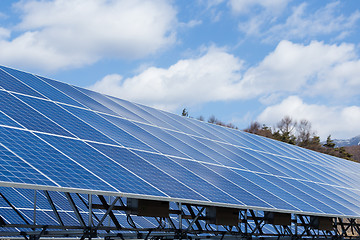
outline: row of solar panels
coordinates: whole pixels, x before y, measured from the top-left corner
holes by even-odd
[[[1,171],[0,180],[4,182],[115,192],[125,194],[138,194],[144,197],[157,197],[161,199],[175,199],[194,202],[260,209],[271,209],[291,212],[343,216],[360,216],[360,210],[357,204],[360,200],[358,164],[339,159],[242,132],[196,121],[171,114],[51,80],[7,68],[1,67],[0,74],[1,83],[0,98],[2,102],[0,116],[0,147]]]

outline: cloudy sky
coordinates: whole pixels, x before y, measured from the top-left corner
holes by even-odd
[[[225,122],[231,122],[241,129],[246,128],[252,120],[272,126],[287,114],[297,120],[308,119],[323,140],[330,134],[335,138],[349,138],[360,134],[360,0],[336,1],[258,0],[195,0],[191,1],[175,0],[51,0],[24,0],[20,1],[2,0],[0,4],[0,64],[39,74],[78,86],[90,88],[111,95],[163,109],[180,114],[184,106],[195,119],[201,115],[206,119],[213,115]]]

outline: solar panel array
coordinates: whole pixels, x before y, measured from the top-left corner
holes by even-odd
[[[202,122],[70,85],[46,78],[5,67],[0,68],[0,186],[69,191],[151,199],[269,211],[276,211],[323,216],[360,217],[360,164],[326,155],[248,133]]]

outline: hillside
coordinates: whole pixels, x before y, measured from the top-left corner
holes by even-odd
[[[352,158],[353,159],[358,162],[360,162],[360,146],[358,145],[356,146],[346,146],[345,148],[347,152],[353,155]]]

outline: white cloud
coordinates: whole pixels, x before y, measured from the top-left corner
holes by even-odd
[[[239,30],[243,32],[249,36],[262,36],[262,33],[266,31],[265,28],[267,28],[270,23],[276,22],[277,18],[281,15],[288,4],[291,0],[240,0],[242,1],[234,0],[229,0],[228,4],[234,14],[242,17],[245,16],[247,20],[243,20],[238,24]]]
[[[242,1],[236,0],[229,0],[229,4],[233,12],[237,14],[248,14],[255,7],[259,6],[268,12],[272,12],[272,14],[276,14],[282,11],[287,5],[289,1],[290,0],[240,0]]]
[[[5,28],[0,27],[0,41],[1,39],[5,39],[9,38],[11,33],[10,30],[9,30]]]
[[[151,67],[135,77],[122,80],[122,76],[116,75],[107,76],[91,87],[92,89],[112,95],[158,107],[169,110],[173,110],[181,106],[187,106],[199,104],[205,102],[230,99],[234,99],[233,86],[241,78],[240,73],[242,66],[242,61],[220,48],[212,47],[203,55],[197,58],[181,60],[167,69]]]
[[[134,59],[143,57],[153,53],[175,42],[175,29],[177,24],[175,8],[166,0],[147,1],[143,0],[77,0],[73,1],[59,0],[52,1],[22,1],[15,5],[22,13],[22,21],[12,30],[21,34],[13,39],[0,40],[0,61],[9,64],[24,65],[33,64],[51,70],[55,69],[80,66],[92,63],[103,58],[127,58]]]
[[[345,38],[352,29],[360,18],[360,12],[357,10],[347,17],[342,14],[338,14],[338,10],[340,6],[340,1],[329,3],[325,6],[311,13],[306,3],[301,4],[293,9],[292,13],[284,23],[277,24],[273,26],[267,31],[264,34],[268,40],[307,38],[313,38],[317,36],[335,33],[338,34],[337,39]]]
[[[290,96],[280,103],[266,108],[258,117],[259,122],[272,126],[276,124],[281,118],[287,115],[296,120],[306,119],[310,121],[314,130],[316,130],[321,139],[325,140],[328,135],[331,134],[333,138],[345,139],[357,135],[360,131],[360,125],[358,124],[360,121],[360,106],[350,106],[346,107],[340,106],[330,107],[325,105],[307,104],[298,96]]]
[[[360,84],[359,73],[360,60],[355,53],[355,47],[349,44],[333,45],[328,45],[321,42],[312,42],[308,45],[296,44],[282,40],[273,52],[268,55],[256,66],[244,69],[242,60],[229,53],[225,49],[214,47],[208,48],[202,56],[181,60],[168,68],[149,67],[137,75],[131,78],[124,79],[119,75],[106,76],[90,88],[104,93],[169,110],[173,110],[186,106],[193,106],[212,101],[223,101],[245,99],[258,99],[264,104],[273,104],[291,94],[297,94],[301,96],[320,96],[326,99],[332,98],[345,99],[357,95]]]
[[[259,0],[247,0],[243,1],[231,0],[230,4],[232,11],[238,14],[249,17],[244,21],[243,19],[239,24],[239,30],[243,32],[248,36],[260,37],[265,42],[276,42],[282,40],[307,39],[313,39],[318,36],[325,35],[330,35],[335,39],[339,40],[343,39],[353,31],[360,17],[360,10],[354,10],[351,14],[345,15],[340,11],[341,5],[340,1],[331,2],[324,6],[317,9],[314,9],[303,3],[293,7],[291,13],[287,16],[288,12],[286,8],[289,2],[280,0],[275,1],[267,0],[263,1]]]
[[[281,41],[273,52],[266,56],[258,66],[248,69],[243,78],[240,86],[246,91],[248,96],[270,94],[281,92],[289,93],[301,91],[305,94],[311,93],[319,95],[327,95],[331,91],[337,90],[328,88],[329,91],[325,91],[322,87],[321,91],[315,91],[312,86],[328,79],[329,73],[345,63],[349,63],[353,61],[360,62],[356,57],[354,51],[355,47],[350,44],[332,45],[328,45],[321,42],[314,41],[307,45],[297,44],[287,41]],[[333,81],[337,81],[343,77],[341,73],[337,76],[333,76]],[[345,92],[350,85],[343,85]],[[353,71],[357,71],[355,65]]]

